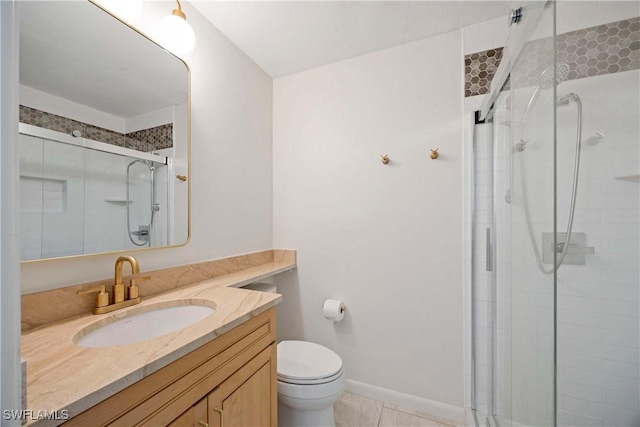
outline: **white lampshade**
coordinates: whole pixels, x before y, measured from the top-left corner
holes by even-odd
[[[161,45],[171,52],[177,54],[185,54],[190,52],[195,46],[195,35],[193,30],[185,18],[179,15],[182,13],[175,9],[172,14],[164,17],[161,21],[160,25],[161,37]]]

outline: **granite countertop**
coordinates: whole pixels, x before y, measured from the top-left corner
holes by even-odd
[[[278,304],[282,298],[279,294],[246,290],[234,287],[248,283],[256,274],[248,271],[234,273],[146,298],[140,304],[103,315],[93,315],[89,313],[60,321],[27,332],[22,335],[22,358],[27,361],[27,409],[36,414],[40,411],[68,411],[70,418],[102,401],[264,311]],[[185,328],[150,340],[124,345],[100,348],[83,348],[74,344],[73,339],[84,328],[103,319],[115,316],[119,318],[130,312],[140,312],[150,305],[158,307],[175,305],[177,299],[188,305],[190,301],[216,307],[215,313]],[[26,424],[49,425],[60,425],[64,420],[43,420],[37,421],[29,419]]]

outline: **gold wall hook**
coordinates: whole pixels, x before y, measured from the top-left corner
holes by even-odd
[[[438,148],[434,149],[431,149],[430,158],[433,159],[437,159],[439,155],[438,150],[440,149]]]
[[[187,178],[185,175],[176,175],[176,178],[181,181],[184,182],[188,179]]]
[[[391,161],[390,160],[387,154],[379,156],[381,157],[381,162],[386,165],[387,164]]]

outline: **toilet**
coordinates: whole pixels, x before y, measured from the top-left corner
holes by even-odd
[[[329,426],[335,426],[333,405],[345,390],[347,380],[344,371],[342,360],[337,354],[325,347],[315,343],[303,341],[282,341],[277,346],[277,378],[278,400],[278,427]]]
[[[278,401],[278,427],[326,427],[335,426],[333,405],[345,390],[347,381],[343,366],[342,359],[333,351],[321,345],[311,342],[290,340],[280,342],[277,346],[277,379]],[[264,292],[277,292],[275,285],[267,283],[252,283],[242,288]]]

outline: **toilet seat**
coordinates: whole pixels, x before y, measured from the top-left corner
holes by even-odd
[[[281,341],[277,347],[277,373],[278,381],[290,384],[305,385],[325,384],[337,380],[343,373],[342,359],[336,353],[325,347],[315,343],[303,341]]]
[[[343,373],[343,368],[340,371],[333,375],[328,377],[315,379],[311,379],[289,378],[285,377],[278,374],[278,381],[290,384],[299,385],[310,385],[323,384],[328,383],[334,381],[340,377]]]

